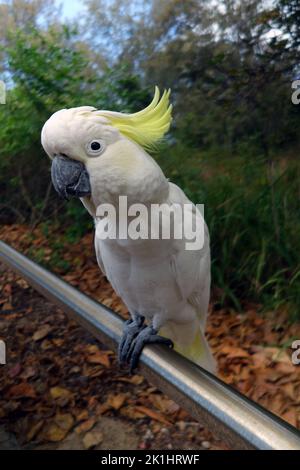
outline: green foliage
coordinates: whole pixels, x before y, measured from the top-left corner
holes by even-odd
[[[175,146],[167,155],[164,151],[159,157],[159,162],[171,180],[179,184],[195,203],[203,203],[205,207],[205,218],[209,227],[211,240],[213,285],[220,287],[219,303],[229,302],[240,309],[244,302],[251,300],[260,303],[266,308],[288,308],[292,318],[299,318],[300,292],[300,219],[299,203],[295,195],[299,190],[300,164],[292,158],[275,160],[274,178],[270,181],[270,168],[263,157],[250,158],[241,155],[222,158],[218,155],[200,153],[194,150]]]
[[[70,222],[65,230],[65,237],[69,243],[77,243],[84,234],[93,229],[93,220],[87,212],[83,205],[77,200],[70,200],[65,207],[65,213],[67,218]]]
[[[101,109],[121,109],[130,111],[132,107],[144,106],[149,96],[148,91],[142,90],[136,77],[131,74],[125,66],[112,69],[99,70],[90,63],[89,52],[80,44],[77,32],[66,27],[52,27],[45,31],[34,28],[24,30],[15,30],[9,34],[9,46],[5,48],[6,59],[14,86],[8,91],[7,104],[0,107],[0,169],[1,173],[0,184],[0,191],[6,194],[6,204],[0,208],[7,221],[16,216],[20,220],[26,220],[34,225],[48,216],[55,217],[61,212],[61,204],[51,187],[49,172],[50,163],[40,144],[40,134],[43,125],[52,113],[62,108],[90,104]],[[75,212],[67,212],[70,222],[75,216],[75,222],[81,229],[73,229],[78,233],[89,226],[81,208]]]

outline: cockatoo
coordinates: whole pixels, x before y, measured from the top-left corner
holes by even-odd
[[[129,310],[131,319],[125,322],[124,331],[119,347],[119,360],[121,364],[129,364],[131,370],[136,368],[142,349],[146,344],[159,343],[169,346],[209,371],[215,372],[215,362],[204,334],[210,294],[210,251],[208,230],[201,213],[188,199],[178,186],[168,181],[160,167],[148,153],[170,128],[172,107],[169,103],[170,90],[161,94],[156,86],[154,97],[149,106],[135,114],[128,114],[97,109],[87,106],[60,110],[54,113],[43,126],[41,137],[43,147],[52,161],[51,173],[53,185],[58,193],[67,200],[69,196],[78,197],[95,221],[96,234],[103,229],[103,221],[110,216],[97,216],[97,209],[103,204],[109,204],[116,208],[116,214],[120,210],[118,206],[120,196],[126,196],[129,205],[142,203],[148,208],[154,204],[164,205],[165,209],[175,204],[179,207],[191,206],[191,222],[201,220],[204,225],[204,241],[202,246],[195,250],[186,249],[186,238],[175,238],[173,229],[169,240],[162,237],[152,238],[95,237],[95,250],[99,266]]]

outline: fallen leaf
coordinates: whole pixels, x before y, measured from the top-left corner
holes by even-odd
[[[46,337],[52,329],[52,327],[48,324],[47,324],[43,326],[34,333],[32,338],[33,338],[34,341],[38,341]]]
[[[87,351],[87,352],[91,354],[95,354],[100,352],[99,347],[96,345],[87,345],[86,348],[83,344],[82,347],[83,348]],[[79,346],[81,346],[80,344]]]
[[[115,410],[119,410],[123,405],[125,402],[127,398],[127,395],[125,394],[118,394],[114,395],[110,395],[107,400],[107,405],[108,405]]]
[[[44,425],[44,421],[43,420],[36,423],[31,427],[27,433],[26,438],[27,441],[31,441],[36,436],[43,426]]]
[[[148,408],[144,406],[137,405],[136,407],[135,405],[135,410],[136,410],[153,419],[162,423],[166,425],[171,425],[170,421],[169,421],[163,416],[159,413],[155,412],[155,411]]]
[[[55,423],[52,423],[46,431],[44,435],[44,437],[47,441],[54,442],[58,442],[63,440],[66,436],[69,430],[63,429]]]
[[[249,353],[246,351],[238,347],[234,347],[227,345],[226,345],[222,347],[220,351],[221,354],[225,354],[228,358],[249,358]]]
[[[13,310],[13,307],[11,303],[9,302],[7,302],[2,305],[2,310],[4,311],[8,311]]]
[[[68,432],[72,427],[74,423],[74,420],[73,416],[69,413],[57,413],[54,418],[54,422],[62,429]]]
[[[297,394],[295,388],[292,383],[289,382],[282,386],[281,384],[281,390],[284,391],[285,395],[292,399],[293,400],[297,399]]]
[[[96,419],[95,418],[91,418],[85,421],[84,421],[75,428],[76,433],[78,434],[89,431],[95,424],[96,423]]]
[[[111,409],[110,405],[106,402],[102,404],[101,404],[96,407],[96,411],[95,411],[97,415],[101,415],[105,413],[106,412]]]
[[[98,351],[97,353],[89,355],[87,358],[87,362],[94,364],[100,364],[108,368],[110,367],[110,361],[109,356],[106,352]]]
[[[140,375],[134,375],[131,377],[119,377],[115,380],[121,382],[130,383],[135,385],[139,385],[143,383],[144,379],[144,377]]]
[[[42,341],[41,345],[41,349],[44,351],[46,351],[52,348],[53,346],[52,342],[47,339],[46,339]]]
[[[8,392],[8,396],[11,398],[34,398],[36,397],[36,393],[33,387],[33,386],[26,382],[22,382],[22,383],[15,385],[11,386]]]
[[[153,394],[149,396],[150,400],[157,409],[162,412],[167,414],[171,414],[176,412],[179,410],[179,406],[172,400],[168,398],[161,394]]]
[[[99,365],[93,366],[89,366],[85,364],[82,373],[82,375],[86,377],[97,377],[101,376],[104,372],[103,367],[102,369]]]
[[[83,444],[86,449],[89,449],[98,445],[103,441],[103,435],[101,431],[95,431],[90,431],[86,433],[82,440]]]
[[[93,395],[88,398],[88,409],[92,409],[96,407],[99,403],[98,401],[98,397],[97,397]]]
[[[80,421],[87,420],[89,416],[89,414],[87,410],[82,410],[84,411],[80,411],[76,416],[76,418],[78,422]]]
[[[122,407],[120,410],[120,414],[129,418],[130,419],[134,420],[144,418],[145,416],[146,415],[142,412],[137,410],[135,406],[133,406],[129,405],[129,406]]]
[[[55,346],[60,347],[64,344],[64,339],[60,338],[54,338],[53,337],[52,342]]]
[[[283,375],[288,375],[292,374],[297,370],[297,366],[295,365],[290,361],[289,363],[283,362],[278,362],[276,365],[276,370]]]
[[[60,398],[67,398],[71,396],[72,394],[69,390],[58,386],[54,387],[53,386],[50,390],[50,393],[52,397],[53,398],[55,399]]]
[[[282,415],[282,418],[290,424],[295,427],[297,426],[297,423],[298,419],[296,410],[293,408],[292,408],[286,412]]]

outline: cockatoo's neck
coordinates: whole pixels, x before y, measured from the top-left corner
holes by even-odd
[[[101,204],[108,203],[114,205],[117,210],[120,196],[126,196],[128,205],[139,203],[147,205],[154,203],[162,203],[167,199],[169,191],[169,184],[161,169],[153,159],[140,147],[126,138],[120,140],[109,146],[105,154],[97,159],[91,159],[87,162],[86,167],[89,174],[92,192],[91,198],[85,205],[90,212],[90,206],[96,208]]]

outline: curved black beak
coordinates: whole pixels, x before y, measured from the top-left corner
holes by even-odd
[[[80,198],[91,194],[91,188],[88,174],[84,164],[81,162],[73,160],[65,156],[58,155],[52,160],[51,173],[52,182],[57,193],[63,198],[68,200],[70,195],[72,196]]]

